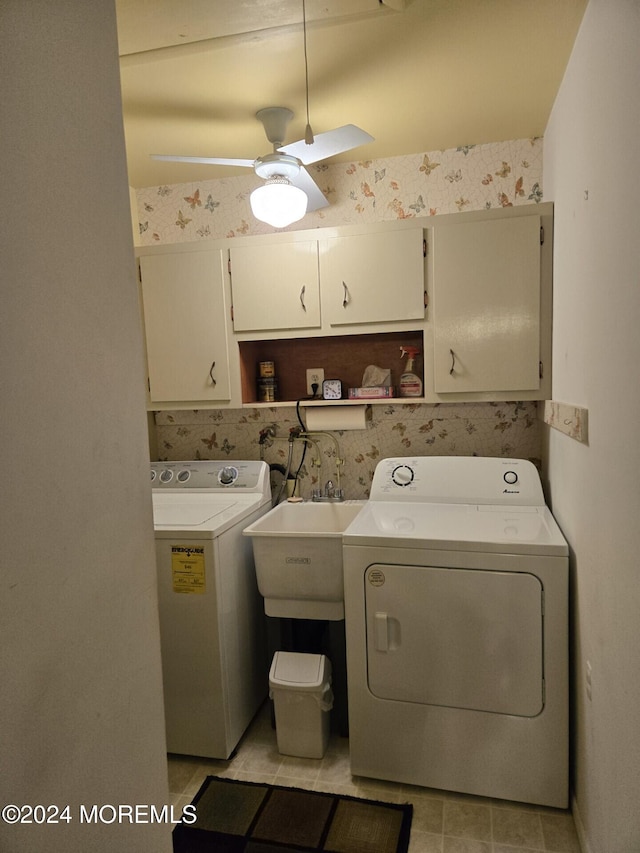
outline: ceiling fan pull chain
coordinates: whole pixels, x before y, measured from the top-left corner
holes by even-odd
[[[314,137],[312,129],[310,125],[309,110],[309,93],[308,70],[307,44],[306,23],[306,11],[305,0],[302,0],[303,20],[303,40],[304,50],[305,72],[306,111],[307,124],[305,130],[305,145],[312,145],[314,142]]]

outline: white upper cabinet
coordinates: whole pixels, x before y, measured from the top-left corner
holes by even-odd
[[[233,306],[233,326],[235,332],[247,332],[284,329],[312,329],[320,327],[320,303],[318,269],[318,245],[316,240],[262,243],[233,247],[229,249],[231,283]]]
[[[395,336],[390,352],[398,354],[401,343],[413,342],[421,351],[415,369],[423,377],[424,401],[448,401],[548,399],[551,392],[551,350],[553,206],[542,204],[430,217],[422,222],[409,221],[225,239],[205,247],[201,243],[140,248],[141,282],[150,388],[148,404],[151,409],[252,405],[256,402],[255,367],[260,360],[277,360],[282,403],[304,397],[304,367],[322,367],[327,375],[357,385],[378,343],[387,347],[388,335]],[[362,357],[359,337],[369,338],[372,345]],[[357,381],[345,368],[356,361]],[[397,385],[401,366],[390,364]],[[388,366],[386,350],[378,364]]]
[[[151,403],[191,401],[224,401],[230,399],[229,352],[226,329],[226,309],[223,282],[222,256],[220,250],[211,252],[198,251],[141,255],[139,259],[149,378],[149,394]]]
[[[438,226],[433,231],[433,319],[434,341],[434,389],[436,393],[488,391],[513,392],[532,392],[540,387],[541,338],[541,218],[537,214]]]
[[[421,228],[389,230],[365,234],[336,237],[321,241],[320,260],[320,275],[325,321],[332,326],[414,320],[422,321],[425,315],[424,274],[424,236]]]

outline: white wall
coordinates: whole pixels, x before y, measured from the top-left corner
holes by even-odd
[[[548,470],[553,510],[571,545],[575,684],[573,689],[575,814],[587,849],[593,853],[631,853],[640,849],[640,541],[640,247],[639,227],[640,171],[637,154],[640,131],[640,4],[635,0],[590,0],[545,136],[544,151],[544,198],[555,202],[554,343],[554,399],[586,406],[589,411],[589,443],[586,447],[553,430],[549,431]],[[592,666],[592,700],[587,699],[585,677],[587,660]]]
[[[1,637],[0,642],[0,803],[70,805],[70,821],[52,825],[0,825],[0,849],[15,853],[131,850],[156,853],[171,850],[170,825],[82,825],[79,819],[79,804],[163,804],[168,801],[161,686],[153,532],[143,391],[144,380],[121,113],[114,4],[100,0],[2,0],[0,11],[2,110],[0,145],[2,310],[0,314],[0,355],[2,414],[0,419],[2,519],[0,530]]]

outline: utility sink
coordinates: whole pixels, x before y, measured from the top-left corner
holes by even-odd
[[[283,502],[257,520],[243,531],[252,541],[258,588],[264,599],[265,612],[268,616],[305,619],[340,620],[344,618],[342,534],[364,506],[365,501],[346,501],[333,503],[303,502]]]

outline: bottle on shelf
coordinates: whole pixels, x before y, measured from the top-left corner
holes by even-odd
[[[401,358],[407,355],[407,360],[406,371],[401,374],[399,386],[399,392],[401,397],[421,397],[423,385],[422,381],[417,374],[413,372],[415,358],[420,352],[417,347],[407,346],[401,346]]]

